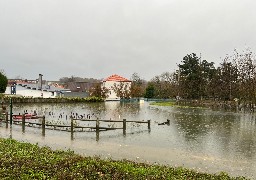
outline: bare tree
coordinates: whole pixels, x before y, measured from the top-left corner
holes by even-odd
[[[121,98],[122,99],[127,99],[131,98],[130,87],[128,83],[126,82],[122,82],[118,83],[114,83],[113,87],[112,88],[115,93],[116,93],[117,97]]]
[[[92,86],[89,90],[90,97],[91,96],[99,97],[105,99],[108,97],[109,89],[105,87],[103,87],[102,88],[101,83],[95,83],[94,86]]]
[[[132,98],[136,98],[143,97],[144,93],[145,93],[146,85],[146,81],[142,79],[141,78],[137,73],[133,73],[131,79],[132,83],[131,81],[130,94],[130,95]]]
[[[238,69],[238,74],[239,90],[240,98],[244,103],[245,104],[250,104],[251,108],[256,102],[256,98],[255,94],[256,88],[255,90],[256,85],[256,81],[255,77],[256,73],[255,56],[250,50],[251,49],[247,49],[242,53],[240,53],[236,50],[235,49],[234,60]]]

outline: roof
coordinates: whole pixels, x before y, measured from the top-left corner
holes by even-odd
[[[48,91],[51,92],[57,91],[68,90],[63,88],[65,87],[52,85],[47,85],[43,84],[42,86],[42,90]],[[22,87],[27,89],[38,90],[39,90],[39,87],[37,83],[17,83],[17,87],[20,87],[18,88]]]
[[[102,81],[104,82],[108,81],[123,82],[131,82],[131,81],[127,79],[116,74],[115,74],[113,75],[112,75]]]
[[[98,83],[84,82],[68,82],[67,85],[67,89],[70,89],[71,91],[78,92],[83,92],[88,90],[92,87],[95,86],[93,85]]]

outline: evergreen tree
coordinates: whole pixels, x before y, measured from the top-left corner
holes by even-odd
[[[148,83],[148,85],[146,89],[145,96],[143,97],[148,98],[153,98],[155,95],[155,88],[153,84],[152,83]]]
[[[7,83],[8,85],[8,80],[3,71],[0,71],[0,93],[4,93],[6,91]]]
[[[198,58],[196,54],[192,53],[184,57],[182,63],[183,64],[178,64],[180,77],[179,78],[179,86],[181,94],[184,98],[192,99],[196,99],[201,98],[207,95],[208,85],[210,81],[214,76],[215,70],[214,63],[212,62],[210,63],[205,60],[201,61],[201,58]]]
[[[182,94],[183,97],[186,98],[190,99],[195,99],[200,97],[200,85],[201,81],[200,72],[200,65],[199,58],[195,55],[197,54],[193,53],[188,55],[183,58],[182,64],[179,64],[180,76],[180,86]]]

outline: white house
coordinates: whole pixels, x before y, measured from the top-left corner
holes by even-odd
[[[120,100],[120,96],[119,98],[113,89],[114,86],[119,86],[119,88],[121,84],[125,86],[122,87],[126,87],[127,90],[129,90],[131,86],[131,81],[127,79],[116,74],[114,74],[103,80],[102,87],[104,87],[108,89],[109,90],[108,97],[107,96],[106,100]]]
[[[55,91],[50,91],[43,89],[44,90],[39,90],[33,87],[25,85],[24,86],[18,85],[16,87],[16,95],[19,95],[25,97],[34,97],[34,98],[38,97],[47,98],[55,98],[57,96],[57,92]],[[9,85],[6,89],[5,94],[11,94],[11,88]]]
[[[12,87],[15,87],[15,92],[14,94],[25,97],[31,97],[38,98],[36,97],[47,98],[55,98],[59,96],[63,92],[69,91],[68,90],[56,85],[49,84],[41,84],[39,87],[38,83],[30,82],[18,81],[16,82],[14,81],[16,85],[12,84],[12,85],[9,84],[6,88],[5,94],[12,94]]]

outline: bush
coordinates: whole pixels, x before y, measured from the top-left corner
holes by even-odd
[[[5,93],[8,82],[8,80],[6,76],[0,71],[0,93]]]

